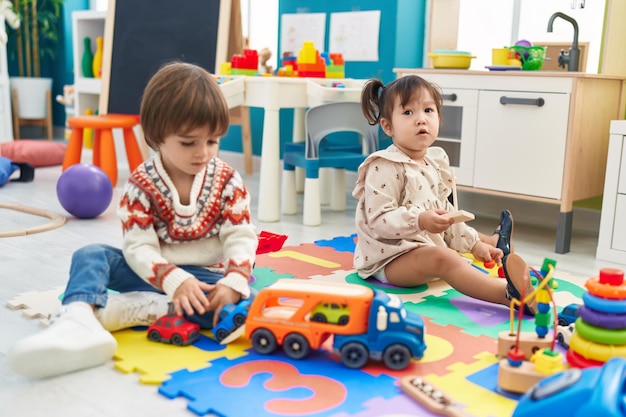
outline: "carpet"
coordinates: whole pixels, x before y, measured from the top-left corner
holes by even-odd
[[[352,268],[352,259],[355,243],[354,235],[281,248],[277,251],[258,255],[252,287],[260,289],[281,278],[332,281],[355,283],[381,289],[399,296],[407,309],[416,312],[424,318],[427,349],[423,358],[401,371],[391,371],[378,362],[373,361],[360,370],[348,369],[332,352],[329,341],[320,349],[301,360],[289,359],[282,351],[267,355],[258,354],[243,336],[226,346],[216,343],[209,331],[203,331],[200,339],[190,346],[180,347],[148,341],[144,327],[114,332],[119,346],[114,358],[116,369],[125,374],[134,375],[149,389],[157,389],[164,401],[180,397],[187,399],[190,416],[212,413],[225,417],[248,416],[297,416],[362,417],[390,415],[435,416],[399,388],[399,380],[410,375],[419,375],[454,399],[462,411],[471,415],[487,417],[512,415],[519,397],[500,390],[497,385],[499,359],[496,355],[498,333],[509,329],[509,308],[471,299],[450,288],[446,283],[438,280],[413,288],[399,288],[359,278]],[[60,289],[36,294],[20,295],[10,302],[13,308],[25,308],[30,318],[46,317],[42,309],[52,310]],[[558,285],[553,294],[556,304],[561,308],[571,303],[580,303],[584,289],[571,283],[565,274],[559,275],[557,264],[555,275]],[[496,269],[488,270],[474,260],[473,265],[499,280]],[[522,320],[522,330],[533,331],[533,320]],[[559,345],[556,350],[565,353]]]

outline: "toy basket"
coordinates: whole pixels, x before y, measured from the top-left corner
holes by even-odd
[[[514,52],[517,59],[519,59],[522,63],[522,70],[540,70],[542,66],[545,59],[546,47],[534,46],[529,47],[521,46],[511,46],[510,50]]]

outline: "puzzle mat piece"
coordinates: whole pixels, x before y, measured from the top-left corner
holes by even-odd
[[[351,274],[355,273],[354,270],[337,270],[325,275],[313,275],[309,277],[310,279],[329,282],[336,282],[343,283],[347,282],[346,279]]]
[[[61,304],[60,299],[65,287],[64,286],[45,291],[30,291],[19,294],[11,300],[7,301],[7,306],[11,309],[16,310],[21,309],[24,316],[30,319],[40,318],[40,324],[46,327],[49,323],[49,317],[60,308]]]
[[[414,374],[423,375],[430,374],[443,375],[449,372],[447,368],[451,365],[457,363],[473,363],[477,354],[484,352],[491,352],[495,355],[497,348],[497,340],[490,337],[484,336],[474,336],[463,332],[461,328],[454,326],[441,326],[425,318],[425,343],[427,347],[423,359],[413,361],[406,369],[399,371],[391,371],[379,363],[373,363],[365,369],[365,372],[375,375],[386,374],[399,379],[405,376]]]
[[[349,236],[344,236],[336,237],[332,239],[328,240],[319,240],[313,242],[319,246],[328,246],[333,248],[337,251],[342,252],[347,252],[354,253],[356,245],[357,234],[353,234]]]
[[[331,417],[412,417],[416,416],[425,417],[430,417],[441,416],[431,412],[407,395],[398,386],[399,395],[390,399],[386,399],[379,397],[374,397],[370,399],[363,404],[366,409],[355,414],[350,414],[343,412],[335,414]],[[403,410],[403,412],[397,412],[394,410]]]
[[[281,274],[284,273],[291,274],[298,278],[307,278],[312,275],[324,275],[334,270],[341,269],[351,269],[353,266],[353,255],[348,252],[339,252],[330,247],[323,247],[313,244],[303,244],[295,247],[285,247],[279,251],[258,255],[256,259],[256,265],[262,267],[268,267]]]
[[[290,274],[280,274],[276,273],[273,269],[266,267],[261,267],[255,266],[253,271],[254,281],[249,285],[253,288],[259,290],[266,287],[270,285],[280,278],[294,278],[294,276]]]
[[[516,400],[509,398],[498,393],[489,388],[478,385],[470,381],[471,376],[493,365],[498,363],[499,359],[492,352],[483,352],[475,356],[476,361],[469,363],[456,363],[448,367],[449,372],[441,376],[433,374],[423,375],[426,380],[444,392],[450,395],[455,401],[466,406],[465,411],[477,417],[504,416],[511,416],[517,404]]]
[[[118,343],[118,347],[114,355],[115,368],[124,373],[139,372],[139,382],[146,384],[159,384],[168,379],[170,373],[184,369],[195,370],[210,366],[209,362],[215,359],[224,357],[233,358],[247,355],[246,349],[250,348],[250,343],[242,337],[227,346],[221,345],[211,338],[207,336],[208,332],[204,330],[199,340],[192,345],[186,346],[178,346],[150,341],[147,337],[145,328],[136,328],[119,331],[113,333]]]
[[[247,357],[230,360],[223,357],[212,362],[210,367],[193,372],[185,370],[171,374],[171,380],[164,382],[158,392],[170,399],[181,396],[190,400],[187,408],[201,416],[211,412],[223,416],[298,416],[303,415],[330,416],[338,412],[356,413],[364,409],[363,403],[371,398],[372,392],[383,398],[391,398],[398,395],[397,387],[393,378],[383,375],[375,377],[359,370],[350,369],[328,356],[327,352],[318,350],[311,353],[306,360],[294,360],[286,357],[282,352],[269,356],[251,352]],[[254,401],[241,402],[241,398],[254,398]]]

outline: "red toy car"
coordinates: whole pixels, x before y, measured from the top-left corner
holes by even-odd
[[[173,314],[168,314],[160,318],[148,328],[147,336],[150,341],[169,343],[179,346],[190,345],[200,337],[200,325],[187,321],[184,317]]]

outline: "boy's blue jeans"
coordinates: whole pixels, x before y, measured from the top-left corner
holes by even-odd
[[[84,247],[74,252],[70,268],[69,280],[63,297],[62,304],[67,304],[71,302],[81,301],[99,307],[104,307],[107,302],[107,288],[122,293],[136,291],[147,291],[159,293],[163,293],[150,285],[136,274],[128,265],[123,256],[121,249],[102,244],[93,244]],[[193,275],[199,280],[214,285],[224,275],[212,272],[202,267],[183,265],[181,268]],[[212,328],[213,314],[212,311],[202,315],[196,314],[192,316],[185,315],[188,320],[198,324],[203,328]]]

